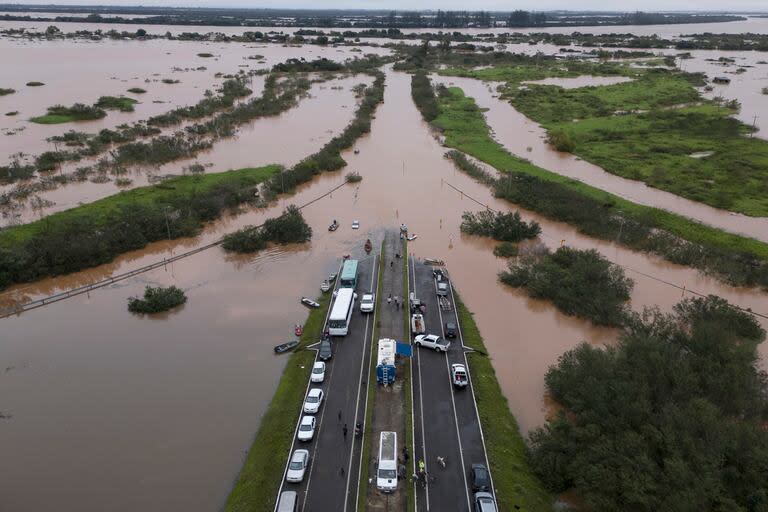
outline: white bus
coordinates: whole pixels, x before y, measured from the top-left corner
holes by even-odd
[[[380,435],[380,442],[377,472],[377,489],[385,493],[394,492],[397,488],[397,443],[396,432],[382,431]]]
[[[328,331],[331,336],[345,336],[348,332],[354,306],[356,295],[352,288],[340,288],[337,293],[329,316],[328,325]]]

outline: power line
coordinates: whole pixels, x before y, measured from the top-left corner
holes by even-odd
[[[0,311],[0,319],[15,315],[89,292],[158,268],[218,246],[222,244],[225,239],[221,238],[213,242],[169,258],[164,258],[155,262],[127,272],[113,275],[108,278],[62,292],[27,302],[10,310]],[[301,210],[326,197],[346,184],[346,180],[321,195],[297,207]],[[9,291],[0,293],[0,297],[13,292]],[[250,230],[262,228],[263,224],[254,227]],[[280,214],[279,218],[286,214]]]
[[[606,258],[610,262],[624,269],[666,285],[691,294],[702,297],[707,297],[708,295],[668,281],[650,274],[646,273],[616,262]],[[442,179],[444,184],[458,192],[464,197],[489,210],[500,214],[499,211],[487,204],[473,197],[465,192],[461,189]],[[753,311],[748,308],[743,308],[732,303],[732,306],[740,310],[764,319],[768,319],[768,315]],[[561,242],[548,235],[541,233],[542,236],[558,243]]]

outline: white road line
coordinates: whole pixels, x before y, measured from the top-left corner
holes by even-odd
[[[465,353],[462,349],[462,354],[467,372],[467,376],[469,383],[470,390],[472,394],[473,403],[480,433],[482,442],[486,468],[488,472],[491,483],[491,492],[494,497],[494,501],[496,501],[495,490],[492,474],[491,467],[488,460],[488,457],[481,420],[479,414],[476,397],[474,391],[474,386],[472,383],[470,367]],[[457,328],[461,341],[462,347],[464,347],[462,329],[460,324],[458,308],[457,308],[451,280],[449,280],[449,288],[454,306]]]
[[[366,320],[361,361],[359,382],[355,407],[355,417],[354,419],[355,429],[358,422],[358,414],[361,390],[363,383],[363,379],[365,355],[365,348],[367,344],[369,333],[369,321],[372,315],[366,315]],[[355,444],[354,437],[351,446],[347,474],[345,495],[344,508],[344,512],[347,512],[351,472]],[[374,255],[371,283],[369,290],[372,290],[378,271],[378,267],[376,264],[376,255]],[[373,325],[375,325],[375,320],[377,312],[376,301],[378,299],[378,290],[370,292],[377,294],[374,302]],[[358,475],[358,492],[357,497],[359,500],[359,487],[360,469]],[[367,410],[367,387],[366,385],[366,412]],[[362,443],[360,453],[362,464]],[[365,412],[363,420],[365,420]]]
[[[448,375],[448,384],[449,386],[457,436],[459,447],[459,452],[463,478],[465,486],[465,492],[467,499],[468,511],[471,511],[471,502],[466,475],[466,470],[464,462],[464,453],[461,441],[461,437],[455,403],[454,388],[451,378],[451,373],[450,364],[448,358],[447,349],[444,353],[445,362]],[[444,340],[446,340],[445,335],[444,323],[441,309],[438,301],[438,310],[441,328],[441,333]],[[434,279],[435,291],[437,295],[437,281]]]
[[[425,435],[423,405],[423,390],[420,360],[420,353],[421,347],[417,346],[416,350],[419,356],[417,365],[419,377],[419,393],[422,441],[422,460],[424,463],[424,469],[426,474],[429,475]],[[430,511],[429,496],[429,479],[425,478],[426,511]],[[414,281],[414,294],[416,289],[415,272],[415,267],[412,273]],[[411,261],[413,265],[413,259],[411,256]]]
[[[279,501],[280,494],[282,493],[289,464],[290,464],[290,459],[294,450],[298,430],[301,420],[304,411],[302,410],[299,415],[294,431],[290,450],[286,461],[282,478],[275,501],[274,512],[277,512],[277,508]],[[311,384],[311,370],[310,372],[310,378],[308,379],[307,386],[305,390],[305,398]],[[330,306],[329,304],[324,322],[324,327],[327,323],[330,312]],[[317,359],[319,352],[318,350],[313,361],[313,366]],[[334,290],[338,281],[337,279],[334,288]],[[340,263],[339,274],[341,269],[341,265]],[[301,406],[303,408],[303,400]],[[305,489],[308,490],[308,485]]]

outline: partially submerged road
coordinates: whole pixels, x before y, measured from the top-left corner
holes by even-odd
[[[417,485],[417,511],[472,510],[473,494],[468,474],[473,463],[489,467],[471,380],[471,372],[466,360],[462,334],[454,304],[452,287],[449,282],[450,309],[442,309],[439,305],[432,267],[412,258],[409,263],[410,288],[425,305],[424,320],[427,333],[442,336],[445,340],[445,322],[451,322],[459,326],[457,334],[446,353],[436,352],[427,348],[414,347],[412,366],[413,377],[415,461],[423,460],[426,466],[427,477],[425,483]],[[469,383],[463,390],[452,386],[450,368],[455,362],[466,366],[469,374]],[[438,462],[438,456],[447,462],[443,468]]]
[[[372,315],[359,313],[359,300],[363,294],[373,289],[377,280],[378,256],[375,252],[370,255],[360,254],[355,256],[359,261],[356,291],[359,297],[354,306],[348,334],[343,337],[333,337],[333,358],[326,363],[325,378],[323,384],[313,384],[308,388],[322,388],[326,398],[316,417],[317,425],[313,440],[304,444],[295,437],[289,454],[278,454],[289,458],[295,449],[309,449],[311,460],[303,481],[297,484],[285,482],[285,474],[278,494],[287,490],[297,491],[301,510],[305,512],[335,510],[333,511],[355,510],[354,503],[357,491],[361,442],[355,438],[354,429],[357,422],[363,422],[365,388],[368,378],[368,357],[374,323]],[[344,436],[344,425],[348,431]]]

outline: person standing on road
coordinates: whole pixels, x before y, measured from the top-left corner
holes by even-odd
[[[345,423],[342,430],[343,435],[344,439],[346,439],[348,430],[347,425],[346,423]]]
[[[342,413],[341,409],[339,409],[338,414],[338,421],[341,422],[342,417]]]
[[[387,300],[388,304],[391,304],[392,302],[392,296],[390,293]]]

